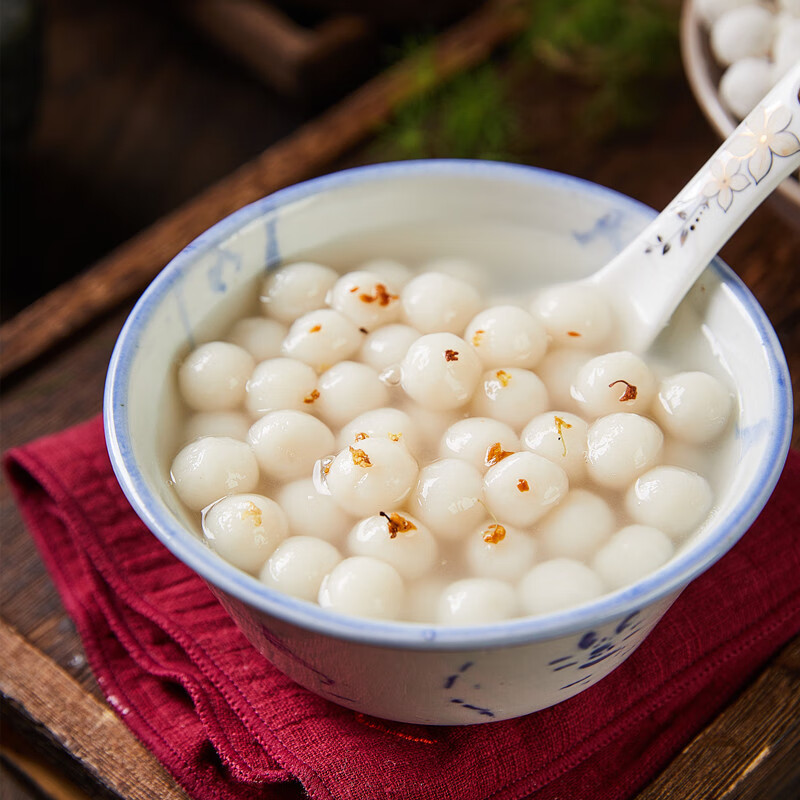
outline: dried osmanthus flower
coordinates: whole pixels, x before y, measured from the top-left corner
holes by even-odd
[[[566,442],[563,435],[563,429],[570,429],[574,426],[558,416],[554,416],[554,420],[556,427],[558,439],[561,441],[563,449],[563,454],[566,458],[567,450]]]
[[[364,302],[367,303],[377,302],[379,306],[387,306],[391,301],[399,299],[397,295],[389,293],[386,287],[383,283],[377,283],[375,286],[375,294],[373,295],[363,293],[359,295],[359,299]],[[359,287],[354,287],[351,292]]]
[[[363,450],[354,448],[350,445],[349,449],[352,456],[353,462],[355,465],[363,467],[371,467],[372,463],[367,453]]]
[[[623,383],[626,387],[623,393],[619,398],[620,403],[621,402],[636,400],[637,396],[637,387],[622,379],[619,379],[609,384],[609,389],[619,383]]]
[[[485,531],[483,531],[483,541],[490,544],[497,544],[505,538],[506,534],[506,530],[504,526],[498,523],[494,523],[489,525]]]
[[[396,512],[389,514],[381,510],[380,515],[386,519],[390,538],[395,539],[398,533],[404,533],[418,528],[410,521]]]
[[[507,457],[513,454],[513,452],[503,450],[500,442],[496,442],[487,448],[485,459],[486,466],[490,467],[495,465]]]

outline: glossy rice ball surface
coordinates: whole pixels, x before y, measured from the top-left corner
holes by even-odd
[[[371,557],[353,556],[340,562],[326,575],[321,584],[318,595],[319,605],[327,609],[354,616],[381,619],[396,619],[402,614],[405,601],[405,585],[399,573],[388,563]]]
[[[171,465],[171,476],[176,492],[184,504],[192,510],[199,511],[228,494],[252,492],[256,488],[259,478],[259,468],[255,455],[246,443],[227,437],[209,437],[201,438],[185,446],[176,456]]]
[[[191,352],[182,363],[178,371],[178,381],[181,394],[188,406],[197,411],[211,411],[234,410],[241,405],[245,395],[245,387],[255,366],[255,360],[246,350],[234,344],[218,341],[201,345]]]
[[[213,550],[233,565],[251,574],[256,574],[276,548],[288,535],[288,524],[284,510],[273,500],[260,494],[233,494],[222,498],[207,509],[203,516],[203,532],[206,540]]]

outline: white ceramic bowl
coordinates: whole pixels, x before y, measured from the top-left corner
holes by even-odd
[[[241,300],[268,269],[283,261],[315,257],[339,267],[376,254],[415,262],[441,254],[468,256],[493,267],[490,278],[510,293],[586,275],[604,263],[651,218],[653,211],[622,195],[578,179],[525,167],[490,162],[432,161],[380,165],[341,172],[288,188],[238,211],[202,235],[171,262],[142,296],[122,331],[110,365],[105,398],[106,435],[113,465],[126,496],[146,525],[182,561],[204,578],[254,645],[296,682],[345,706],[380,717],[416,723],[469,724],[519,716],[560,702],[597,682],[632,653],[687,584],[722,556],[744,533],[768,499],[785,461],[791,425],[790,380],[779,342],[759,305],[730,269],[717,259],[704,273],[655,347],[677,349],[692,366],[717,358],[739,390],[735,436],[722,448],[716,514],[668,564],[638,583],[566,612],[478,627],[455,628],[350,618],[275,592],[229,565],[203,544],[167,482],[179,411],[174,365],[193,343],[216,335],[230,323]]]
[[[725,108],[719,97],[718,86],[723,70],[716,62],[711,52],[708,34],[696,9],[693,0],[685,0],[681,11],[680,34],[681,56],[688,81],[700,109],[721,140],[727,139],[740,122]],[[769,199],[770,204],[789,224],[800,225],[800,180],[795,176],[790,176],[783,181]]]

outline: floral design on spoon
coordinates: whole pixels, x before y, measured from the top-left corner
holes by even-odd
[[[669,236],[656,235],[655,243],[647,243],[645,254],[659,249],[663,256],[671,249],[674,238],[678,235],[681,246],[700,221],[703,212],[709,208],[712,201],[726,214],[731,207],[736,193],[743,191],[753,184],[757,185],[771,172],[775,156],[785,158],[800,152],[800,138],[789,129],[793,118],[790,109],[785,105],[779,105],[770,110],[760,104],[741,124],[739,131],[708,165],[706,170],[692,185],[692,191],[675,201],[673,208],[679,221],[677,230]]]

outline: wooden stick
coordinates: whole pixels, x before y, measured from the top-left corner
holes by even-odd
[[[129,800],[145,800],[156,797],[166,800],[187,800],[185,795],[155,758],[112,711],[89,694],[54,662],[27,642],[4,622],[0,620],[0,692],[41,732],[45,732],[55,747],[64,751],[66,760],[73,758],[101,786]]]
[[[244,205],[284,187],[313,176],[386,123],[398,107],[465,70],[484,61],[496,47],[522,30],[527,23],[527,13],[519,0],[492,0],[437,38],[431,54],[431,69],[421,69],[419,58],[409,58],[372,79],[336,105],[178,209],[165,216],[106,256],[77,278],[45,295],[0,327],[0,379],[48,351],[55,344],[144,289],[172,257],[207,228]]]

